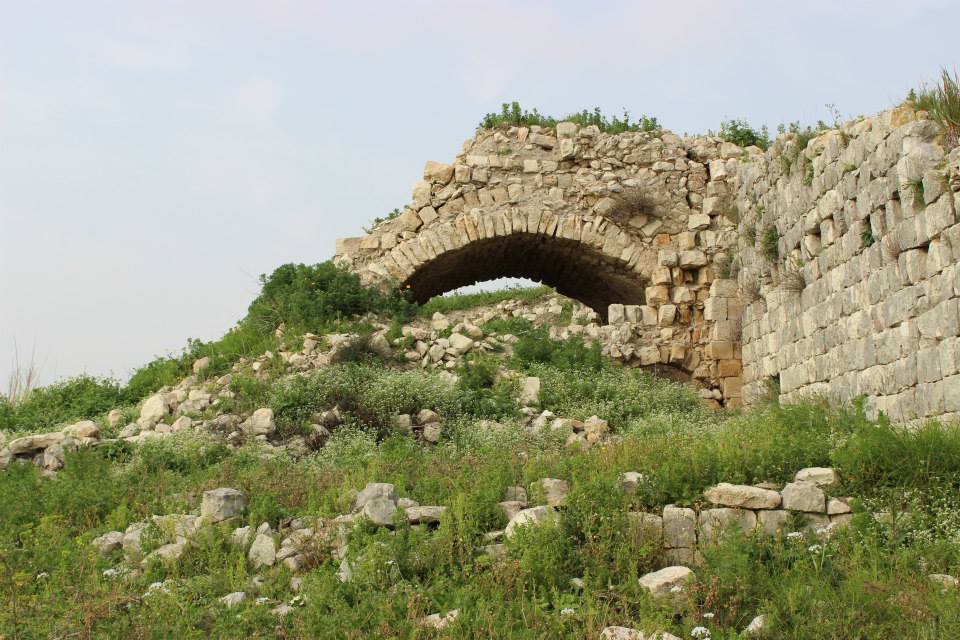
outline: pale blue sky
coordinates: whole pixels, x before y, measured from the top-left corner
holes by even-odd
[[[426,159],[449,162],[484,113],[512,99],[556,115],[589,106],[651,114],[677,133],[714,130],[723,117],[744,117],[757,124],[828,119],[827,102],[848,116],[890,108],[910,87],[933,77],[941,65],[960,67],[960,2],[953,0],[804,1],[534,2],[495,0],[480,2],[132,2],[0,2],[0,384],[17,340],[21,353],[35,348],[44,381],[83,372],[124,376],[154,355],[180,349],[189,337],[215,339],[242,315],[257,290],[256,276],[288,261],[317,262],[331,257],[337,236],[358,235],[369,220],[405,203]]]

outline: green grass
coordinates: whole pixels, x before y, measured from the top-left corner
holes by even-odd
[[[932,119],[938,123],[943,129],[947,150],[960,145],[960,80],[955,72],[951,75],[947,69],[943,67],[939,81],[931,86],[924,86],[918,91],[911,90],[908,100],[916,109],[927,111]]]
[[[642,116],[633,122],[628,112],[624,111],[622,118],[615,116],[610,117],[602,113],[599,108],[572,113],[562,118],[558,118],[541,114],[536,108],[529,110],[523,109],[517,101],[510,103],[502,103],[500,113],[492,112],[485,115],[478,126],[479,129],[493,129],[505,126],[529,126],[536,125],[552,129],[561,121],[573,122],[581,126],[597,126],[602,132],[613,134],[638,131],[655,132],[661,129],[656,117]]]
[[[359,423],[341,429],[318,455],[299,460],[263,457],[255,448],[228,449],[190,433],[138,446],[103,447],[71,454],[57,479],[42,478],[32,465],[15,465],[0,474],[0,614],[0,633],[8,637],[78,636],[112,638],[282,636],[294,638],[431,637],[412,625],[417,616],[459,608],[461,615],[448,637],[594,638],[605,625],[618,624],[690,637],[693,626],[707,625],[716,637],[735,637],[757,613],[765,613],[775,637],[808,638],[952,637],[960,631],[957,591],[942,591],[924,578],[927,573],[960,571],[960,512],[953,497],[960,484],[960,429],[932,424],[909,433],[869,422],[857,408],[839,410],[820,403],[764,408],[728,417],[703,411],[692,394],[638,372],[610,369],[594,380],[538,364],[548,407],[579,416],[596,410],[613,418],[622,440],[583,452],[565,450],[560,438],[514,430],[483,434],[436,390],[432,374],[345,369],[298,392],[284,391],[274,408],[301,406],[290,398],[333,400],[348,390],[387,410],[411,410],[429,403],[442,410],[450,431],[445,444],[429,449],[400,434],[381,438]],[[349,540],[355,581],[344,585],[334,577],[338,563],[319,547],[304,578],[303,605],[281,623],[251,597],[290,601],[289,575],[283,568],[261,572],[264,585],[236,609],[225,610],[216,599],[230,591],[250,589],[244,551],[228,544],[230,525],[208,531],[176,566],[154,565],[143,576],[126,581],[102,576],[118,559],[98,557],[88,543],[93,536],[151,515],[195,510],[202,489],[233,485],[253,497],[246,523],[269,522],[275,527],[290,516],[333,516],[349,510],[350,491],[372,481],[393,482],[401,495],[449,509],[436,531],[400,526],[395,533],[362,526]],[[703,489],[716,482],[786,481],[800,466],[833,464],[843,473],[845,491],[881,507],[894,495],[915,514],[908,524],[886,525],[864,515],[813,553],[809,541],[728,537],[717,547],[706,547],[697,584],[672,608],[651,600],[637,587],[636,577],[663,564],[659,552],[630,536],[626,511],[697,502]],[[509,543],[506,563],[497,566],[479,556],[483,534],[506,524],[496,505],[507,486],[527,485],[541,477],[565,478],[572,486],[560,525],[529,530]],[[638,494],[624,494],[615,478],[627,469],[644,472],[651,480]],[[170,592],[143,597],[151,583],[165,580]],[[583,591],[569,586],[574,576],[586,582]]]
[[[428,318],[437,312],[445,314],[457,311],[462,311],[482,306],[493,305],[508,300],[516,300],[528,303],[536,302],[545,297],[556,293],[554,289],[546,286],[537,286],[533,287],[517,287],[476,293],[435,296],[418,308],[417,312],[420,317]]]
[[[760,250],[762,256],[771,263],[776,263],[779,259],[779,243],[780,235],[775,225],[769,224],[764,229],[760,241],[761,245]]]

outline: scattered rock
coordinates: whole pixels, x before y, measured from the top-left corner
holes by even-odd
[[[383,498],[395,503],[397,500],[397,495],[393,484],[383,483],[368,483],[357,495],[354,502],[354,510],[358,511],[363,509],[367,502],[374,499]]]
[[[276,431],[276,426],[272,409],[268,408],[259,408],[249,418],[240,425],[240,429],[249,436],[270,435]]]
[[[447,507],[439,506],[414,506],[405,509],[410,524],[438,524]]]
[[[378,497],[366,501],[362,509],[362,514],[368,518],[372,523],[378,526],[391,527],[394,525],[394,517],[397,510],[396,504],[392,499]]]
[[[124,533],[117,531],[110,531],[92,540],[91,544],[98,549],[99,553],[104,556],[108,556],[123,547],[123,543]]]
[[[638,630],[620,626],[608,626],[602,630],[600,636],[601,640],[646,640],[645,635]]]
[[[222,521],[242,515],[246,505],[246,499],[243,493],[233,488],[219,488],[204,492],[201,507],[201,516],[213,523]]]
[[[256,570],[264,567],[273,566],[276,561],[276,548],[274,540],[272,536],[266,533],[258,533],[248,552],[248,559],[253,569]]]
[[[955,589],[960,587],[960,579],[947,574],[930,574],[926,577],[932,582],[940,586],[945,589]]]
[[[454,622],[459,615],[459,610],[455,609],[444,615],[438,614],[433,614],[417,619],[417,626],[440,630],[445,628]]]
[[[645,588],[650,591],[654,598],[662,598],[682,589],[687,580],[695,577],[693,573],[688,567],[682,566],[672,566],[647,574],[638,579],[640,586]]]
[[[505,535],[508,539],[515,534],[518,528],[538,524],[551,524],[557,521],[558,516],[554,508],[547,506],[538,506],[519,511],[509,522],[505,530]]]
[[[220,598],[219,601],[229,608],[237,605],[246,600],[246,592],[233,592]]]
[[[522,406],[531,406],[539,403],[539,397],[541,386],[541,380],[537,377],[525,377],[522,382],[521,388],[518,400]]]
[[[198,374],[210,367],[211,361],[210,357],[205,356],[194,361],[192,366],[192,370],[194,374]]]
[[[140,418],[140,422],[153,424],[160,421],[163,417],[167,415],[169,410],[165,394],[161,393],[156,393],[145,400],[141,407]]]
[[[564,506],[569,490],[569,485],[565,480],[550,478],[543,478],[538,483],[542,489],[545,500],[550,507]]]
[[[425,441],[436,444],[440,441],[442,433],[442,427],[439,423],[434,422],[424,425],[422,432],[422,436]]]
[[[644,479],[644,475],[642,473],[631,471],[620,474],[619,479],[622,488],[628,493],[636,491],[637,488]]]

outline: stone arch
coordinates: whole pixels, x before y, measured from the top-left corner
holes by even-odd
[[[645,303],[645,289],[656,262],[656,255],[647,245],[634,241],[633,236],[602,216],[586,217],[574,214],[556,215],[546,211],[528,213],[506,210],[490,213],[475,210],[456,217],[451,223],[420,231],[415,238],[402,241],[381,260],[366,265],[372,277],[390,275],[411,290],[413,299],[419,302],[465,285],[501,277],[524,277],[541,281],[555,288],[562,294],[580,301],[606,319],[610,303],[641,305]]]

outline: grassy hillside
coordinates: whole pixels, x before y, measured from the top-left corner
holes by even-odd
[[[28,462],[11,462],[0,477],[0,638],[435,638],[596,638],[610,624],[689,637],[740,638],[756,615],[766,616],[758,638],[960,638],[960,592],[927,576],[960,573],[960,429],[933,423],[909,432],[867,419],[861,410],[814,401],[786,408],[769,403],[743,413],[714,413],[704,408],[693,390],[608,362],[581,340],[550,341],[546,325],[525,318],[533,305],[554,303],[550,290],[524,293],[508,315],[505,296],[488,295],[435,302],[419,313],[400,298],[367,291],[343,274],[323,266],[285,269],[269,277],[249,316],[220,342],[191,345],[182,357],[160,360],[138,373],[128,385],[85,379],[53,385],[6,409],[5,440],[83,418],[94,419],[104,435],[97,445],[66,452],[63,467],[53,477]],[[654,600],[637,579],[672,562],[661,547],[640,536],[630,512],[654,512],[666,505],[705,506],[704,489],[721,482],[783,486],[801,467],[835,467],[841,478],[827,493],[855,497],[850,525],[819,534],[797,517],[777,536],[733,534],[701,549],[692,583],[674,598]],[[136,420],[145,395],[180,384],[200,357],[212,358],[190,388],[211,390],[218,402],[191,415],[203,426],[145,439],[118,438],[123,422]],[[390,528],[358,516],[337,535],[360,490],[372,482],[392,483],[399,497],[446,508],[437,523],[416,525],[397,517]],[[139,559],[177,538],[172,519],[199,514],[203,491],[228,486],[246,494],[247,506],[238,519],[198,528],[177,559]],[[543,478],[567,480],[569,491],[554,523],[520,528],[515,536],[492,538],[509,522],[499,504],[510,487],[527,487],[531,506],[549,499],[533,487]],[[422,367],[403,358],[423,333],[452,336],[454,328],[491,314],[474,341],[491,345],[448,361],[452,366]],[[310,528],[295,570],[281,562],[255,569],[249,543],[234,542],[236,529],[266,527],[278,538]],[[146,521],[139,555],[98,551],[94,538]],[[271,409],[277,430],[259,439],[222,425],[224,416],[246,417],[258,408]],[[556,425],[555,418],[586,421],[594,415],[607,420],[610,432],[590,446]],[[361,336],[324,365],[305,367],[299,354],[306,333],[315,334],[321,356],[335,352],[338,332]],[[442,428],[435,439],[397,419],[434,411]],[[326,296],[311,308],[300,294],[336,286],[353,290],[354,297]],[[460,612],[442,631],[425,624],[424,615]],[[540,379],[534,403],[518,402],[527,376]],[[436,310],[459,323],[442,329],[429,326]],[[621,482],[624,471],[644,474],[634,488]],[[219,599],[242,591],[244,601],[229,607]],[[376,349],[376,335],[387,335],[391,350]],[[110,426],[109,410],[119,409],[123,419]],[[566,308],[554,321],[571,322]],[[353,577],[340,579],[345,561]]]

